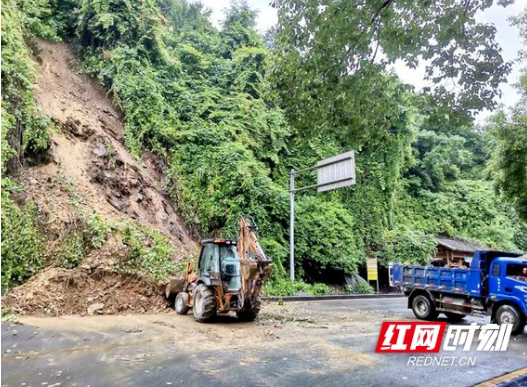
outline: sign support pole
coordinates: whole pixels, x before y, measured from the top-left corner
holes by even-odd
[[[295,194],[301,191],[314,188],[317,188],[319,192],[340,188],[355,184],[355,165],[354,152],[350,151],[321,161],[314,166],[299,170],[291,169],[290,174],[290,236],[289,240],[290,244],[290,277],[291,281],[295,281],[294,254],[295,210]],[[318,171],[317,184],[295,188],[295,178],[296,174],[316,170]]]
[[[291,281],[295,281],[294,266],[294,234],[295,226],[294,222],[295,222],[294,216],[295,194],[295,184],[294,180],[296,171],[293,168],[290,173],[290,277]]]

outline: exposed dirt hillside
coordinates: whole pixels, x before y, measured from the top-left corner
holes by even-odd
[[[175,251],[173,259],[180,260],[196,254],[197,248],[164,191],[164,164],[152,154],[145,153],[140,160],[133,159],[124,146],[123,127],[120,113],[112,104],[106,92],[96,81],[78,73],[76,60],[67,44],[38,40],[38,45],[41,51],[37,59],[39,76],[34,95],[44,115],[51,117],[59,129],[53,133],[51,149],[39,159],[27,160],[30,166],[22,170],[15,180],[26,188],[18,201],[33,199],[46,220],[46,230],[51,244],[78,221],[80,208],[85,212],[95,212],[108,222],[136,222],[158,230],[172,241]],[[91,251],[82,263],[74,269],[51,267],[43,270],[25,284],[11,291],[3,300],[7,309],[19,314],[66,314],[87,312],[91,304],[105,304],[97,313],[114,313],[124,311],[145,312],[163,309],[166,304],[159,288],[134,276],[125,276],[114,272],[112,266],[126,248],[117,238],[110,238],[101,249]]]
[[[104,90],[94,80],[75,72],[75,59],[67,45],[63,44],[39,41],[39,45],[42,50],[39,56],[39,79],[35,89],[35,96],[43,114],[52,118],[63,132],[53,134],[53,143],[50,154],[51,163],[26,170],[22,177],[37,186],[42,183],[38,195],[43,196],[42,203],[53,205],[52,196],[59,196],[63,191],[48,182],[58,179],[65,179],[72,183],[83,204],[105,216],[115,219],[133,218],[144,224],[155,227],[172,236],[177,246],[184,250],[191,241],[184,227],[163,191],[163,164],[150,154],[144,154],[141,161],[134,160],[124,147],[123,127],[119,113],[112,105]]]

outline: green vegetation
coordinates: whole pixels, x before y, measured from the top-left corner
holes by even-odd
[[[491,155],[489,170],[496,183],[498,190],[502,192],[506,198],[514,203],[518,214],[527,223],[527,66],[524,66],[519,82],[516,86],[521,96],[520,102],[509,112],[501,111],[491,118],[487,128],[489,135],[489,150]],[[513,19],[513,23],[519,28],[523,40],[527,44],[527,9],[519,16]],[[527,51],[522,51],[520,58],[527,65]]]
[[[61,260],[60,265],[66,268],[74,268],[82,261],[91,250],[101,248],[107,239],[110,233],[115,227],[107,224],[96,212],[88,216],[81,215],[72,227],[68,229],[66,235],[62,236],[60,246],[60,251],[59,255]]]
[[[2,83],[2,111],[1,115],[2,127],[1,143],[2,155],[1,164],[2,180],[1,184],[2,190],[1,198],[2,202],[2,286],[20,283],[38,271],[44,263],[45,246],[43,238],[39,230],[39,222],[38,209],[32,201],[17,203],[11,198],[11,193],[18,194],[22,188],[13,183],[8,176],[16,171],[23,165],[25,156],[34,155],[44,151],[49,147],[48,120],[38,115],[38,108],[33,98],[32,88],[36,77],[35,65],[30,56],[31,51],[25,40],[36,35],[48,38],[56,37],[49,21],[44,2],[19,1],[15,2],[3,0],[1,9],[2,23],[1,31],[2,59],[1,73]]]
[[[108,88],[125,115],[125,144],[136,157],[146,150],[161,156],[166,164],[167,187],[174,203],[187,222],[205,236],[228,232],[240,213],[252,214],[260,227],[259,236],[264,249],[274,262],[273,281],[265,288],[268,294],[287,295],[298,291],[327,293],[325,285],[306,285],[299,281],[332,282],[356,271],[367,257],[378,257],[383,263],[397,259],[407,262],[424,262],[435,248],[434,235],[443,234],[463,237],[503,249],[527,250],[525,159],[525,100],[514,111],[498,113],[487,128],[476,128],[471,117],[478,109],[494,107],[497,88],[509,71],[509,64],[502,61],[492,27],[474,22],[477,7],[489,7],[493,2],[465,4],[415,6],[414,2],[368,2],[357,8],[336,1],[319,10],[316,2],[277,1],[280,22],[275,36],[268,34],[266,44],[255,30],[255,12],[242,1],[231,5],[219,30],[211,24],[204,6],[180,0],[65,0],[50,2],[2,2],[2,61],[2,168],[14,154],[20,159],[45,150],[49,144],[45,119],[37,118],[31,88],[35,74],[24,36],[37,35],[55,39],[55,31],[77,49],[85,70]],[[297,195],[297,282],[285,281],[288,249],[288,171],[312,166],[321,159],[352,149],[356,151],[357,185],[329,193],[304,192]],[[147,272],[160,281],[172,268],[170,244],[154,232],[124,225],[123,238],[130,248],[130,255],[120,269]],[[20,282],[31,274],[30,251],[41,251],[37,232],[23,240],[13,234],[24,225],[36,231],[34,207],[18,207],[2,192],[3,201],[18,223],[2,230],[2,248],[23,271],[11,277]],[[414,67],[421,57],[431,60],[428,75],[436,87],[417,93],[389,72],[388,66],[399,59]],[[86,232],[73,232],[65,251],[77,251],[80,256],[68,253],[67,264],[75,265],[83,253],[78,245],[97,247],[105,240],[105,226],[85,219]],[[453,94],[440,82],[441,77],[459,79],[459,94]],[[18,146],[10,140],[22,126],[24,135]],[[314,176],[298,176],[298,185],[312,184]],[[515,20],[525,33],[525,15]],[[487,171],[492,175],[499,193],[495,193]],[[363,32],[349,24],[365,26]],[[378,45],[385,56],[376,55]],[[458,57],[458,48],[467,54]]]
[[[2,311],[1,317],[1,321],[6,323],[8,322],[16,324],[19,323],[18,318],[15,314],[8,312],[4,312]]]
[[[280,278],[270,282],[265,285],[262,290],[263,293],[269,296],[290,296],[294,295],[298,293],[306,293],[310,295],[324,295],[329,293],[329,289],[328,286],[322,283],[310,284],[300,281],[296,281],[292,282],[289,280]]]
[[[1,192],[2,206],[1,218],[2,230],[2,265],[1,280],[2,286],[7,287],[12,284],[21,283],[42,268],[44,261],[45,247],[43,238],[39,229],[39,219],[37,209],[33,202],[29,202],[22,206],[17,205],[10,197],[8,188],[4,185]]]
[[[364,283],[360,282],[362,283],[358,283],[353,287],[349,288],[349,293],[362,294],[374,294],[375,292],[374,288],[369,284],[368,283]]]
[[[273,69],[273,84],[290,119],[304,132],[332,132],[352,143],[358,141],[380,143],[393,122],[394,112],[400,109],[397,96],[387,92],[386,77],[390,65],[399,60],[413,69],[426,58],[426,77],[434,83],[433,87],[423,89],[421,97],[425,98],[425,111],[440,113],[464,122],[472,112],[496,106],[497,86],[505,80],[511,65],[502,60],[499,46],[495,40],[496,32],[494,26],[476,21],[476,13],[492,6],[495,1],[482,1],[468,3],[460,1],[438,2],[391,1],[333,2],[278,0],[276,4],[278,15],[275,58],[278,65]],[[513,2],[509,0],[496,2],[502,5]]]
[[[123,243],[128,246],[128,254],[125,260],[119,263],[119,270],[123,272],[142,274],[150,276],[155,280],[161,282],[173,273],[176,267],[175,262],[171,259],[173,256],[173,248],[169,240],[156,231],[134,224],[132,225],[126,225],[119,230],[122,235]]]

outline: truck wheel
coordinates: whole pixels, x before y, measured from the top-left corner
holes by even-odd
[[[457,322],[463,320],[466,316],[466,315],[454,313],[446,312],[444,312],[444,314],[450,322]]]
[[[194,317],[196,321],[201,322],[206,322],[211,320],[216,314],[217,309],[213,290],[210,288],[202,284],[201,284],[196,287],[194,295],[193,310]]]
[[[260,303],[258,302],[257,304],[250,308],[246,309],[245,308],[240,310],[236,313],[239,320],[244,321],[254,321],[258,314],[260,310]]]
[[[513,324],[512,333],[513,335],[517,335],[523,333],[525,326],[525,321],[520,311],[515,307],[511,305],[501,305],[497,310],[495,319],[498,324]]]
[[[182,293],[177,294],[175,301],[175,309],[176,313],[182,315],[186,315],[190,309],[188,305],[189,299],[189,294],[185,292],[180,292]]]
[[[415,316],[419,319],[429,321],[433,321],[437,319],[439,313],[436,311],[435,307],[431,301],[430,298],[424,295],[418,295],[413,298],[412,304],[412,310]]]

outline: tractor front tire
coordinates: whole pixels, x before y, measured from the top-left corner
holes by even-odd
[[[260,310],[260,302],[258,302],[254,305],[246,308],[246,307],[236,312],[237,316],[240,321],[250,322],[255,320]]]
[[[190,308],[188,304],[189,302],[189,297],[188,293],[184,292],[182,292],[177,294],[175,301],[175,310],[177,314],[182,315],[186,315],[188,312]]]
[[[214,318],[216,316],[217,308],[213,289],[204,285],[205,284],[200,284],[195,288],[193,300],[193,312],[195,320],[202,323],[207,322]]]

